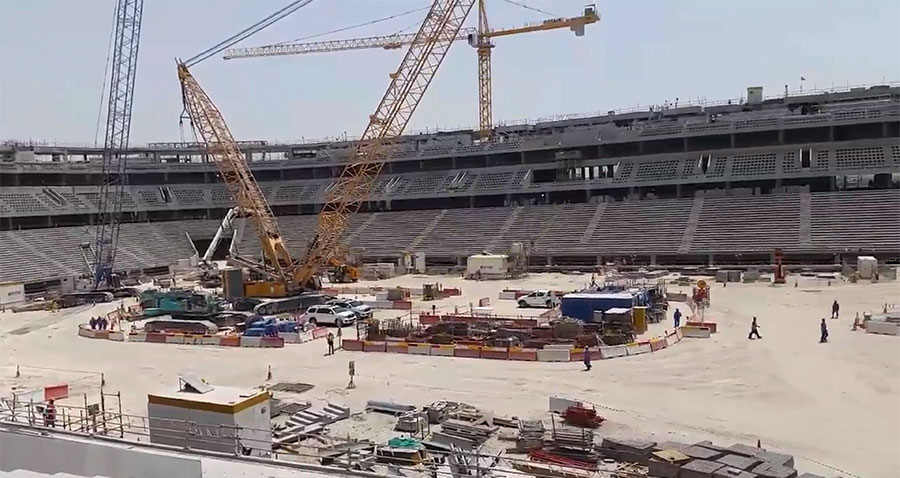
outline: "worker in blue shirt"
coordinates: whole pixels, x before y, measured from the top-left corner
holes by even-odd
[[[680,325],[680,320],[682,316],[680,310],[676,308],[676,310],[674,313],[674,325],[677,329]]]

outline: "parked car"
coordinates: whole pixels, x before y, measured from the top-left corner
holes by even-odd
[[[523,308],[532,307],[539,307],[554,308],[560,304],[560,298],[556,296],[551,292],[546,290],[540,290],[531,293],[518,299],[518,305]]]
[[[309,308],[306,313],[301,316],[301,322],[305,320],[314,325],[333,325],[340,327],[354,323],[356,319],[356,313],[350,309],[334,305],[317,305]]]
[[[334,305],[349,309],[355,313],[358,320],[363,320],[372,318],[373,314],[373,308],[355,299],[332,299],[327,302],[328,305]]]

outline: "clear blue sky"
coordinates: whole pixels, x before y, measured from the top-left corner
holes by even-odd
[[[494,120],[498,121],[545,117],[568,113],[598,111],[685,98],[723,99],[741,96],[747,86],[764,85],[767,95],[798,87],[801,75],[807,78],[804,88],[900,80],[900,0],[781,0],[617,0],[596,3],[603,19],[579,39],[567,31],[543,32],[498,39],[493,58]],[[0,137],[80,143],[93,143],[114,0],[0,0]],[[370,51],[226,61],[216,57],[194,67],[194,74],[221,109],[235,135],[241,139],[286,140],[360,134],[389,81],[386,74],[398,65],[402,51]],[[132,126],[132,144],[179,139],[180,93],[175,72],[174,57],[189,57],[287,4],[287,0],[146,0]],[[476,53],[460,41],[452,49],[411,123],[409,130],[477,124]],[[427,0],[317,0],[241,45],[257,45],[288,40],[390,15],[429,4]],[[493,27],[511,26],[548,17],[498,0],[489,1],[488,12]],[[408,27],[422,17],[422,13],[327,38],[386,34]],[[562,17],[579,14],[585,2],[578,0],[519,0]]]

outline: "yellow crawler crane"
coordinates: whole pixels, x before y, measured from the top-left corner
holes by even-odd
[[[247,284],[245,295],[277,297],[295,294],[321,286],[317,274],[333,263],[350,216],[357,211],[368,196],[374,182],[392,148],[385,140],[401,135],[460,30],[475,0],[435,0],[400,65],[390,76],[391,82],[342,173],[328,190],[323,208],[319,214],[315,235],[308,245],[304,259],[296,261],[291,257],[278,227],[277,221],[221,113],[184,64],[179,62],[178,71],[185,107],[200,140],[205,143],[235,201],[239,214],[255,222],[264,257],[262,263],[240,258],[232,258],[265,277],[264,281]]]

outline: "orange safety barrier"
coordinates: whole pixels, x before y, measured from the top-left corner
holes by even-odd
[[[363,351],[368,352],[386,352],[386,343],[379,341],[364,341],[363,346]]]
[[[146,342],[155,343],[165,343],[167,334],[161,333],[146,333]]]
[[[574,348],[570,350],[570,357],[569,362],[576,362],[583,361],[584,357],[584,348]]]
[[[261,347],[274,348],[280,348],[284,347],[284,339],[280,337],[262,337],[260,344]]]
[[[511,348],[509,351],[509,360],[532,361],[537,361],[537,349],[525,348]]]
[[[236,347],[240,346],[241,337],[236,335],[227,335],[221,337],[220,342],[220,346],[229,346]]]
[[[506,360],[509,358],[509,353],[506,348],[498,347],[482,347],[481,354],[481,358],[493,359]]]
[[[386,352],[390,353],[394,353],[407,354],[408,352],[409,344],[405,342],[386,342]]]
[[[364,347],[363,341],[361,340],[346,339],[342,339],[341,344],[341,349],[348,351],[363,351]]]
[[[58,384],[56,385],[48,386],[44,387],[44,400],[55,400],[67,398],[69,394],[69,388],[68,384]]]
[[[454,348],[454,356],[458,357],[471,358],[481,358],[481,351],[482,347],[477,345],[456,345]]]

